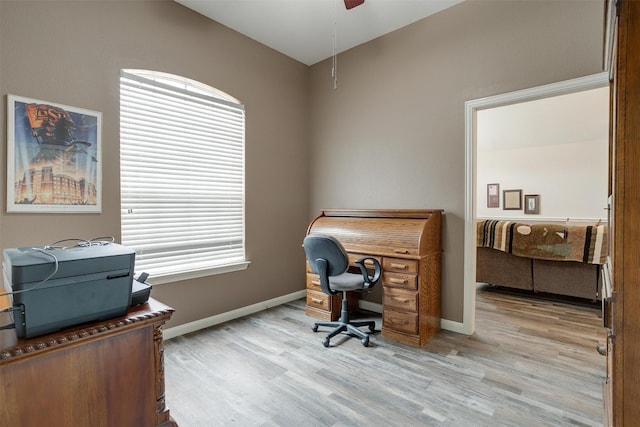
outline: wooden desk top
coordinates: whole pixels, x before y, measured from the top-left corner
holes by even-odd
[[[26,339],[27,338],[17,339],[15,329],[4,330],[0,331],[0,365],[16,360],[20,360],[44,353],[61,347],[75,345],[84,341],[104,337],[145,324],[168,319],[175,310],[150,297],[148,302],[139,306],[131,307],[126,315],[105,320],[77,325],[54,333]],[[0,318],[0,325],[11,323],[12,321],[7,313],[1,313]]]

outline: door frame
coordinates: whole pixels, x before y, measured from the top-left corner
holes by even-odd
[[[476,229],[475,225],[477,196],[476,191],[476,137],[477,115],[478,111],[512,104],[541,99],[609,86],[609,72],[603,72],[587,76],[545,85],[488,97],[465,102],[465,183],[464,262],[463,322],[461,332],[470,335],[475,331],[476,271]]]

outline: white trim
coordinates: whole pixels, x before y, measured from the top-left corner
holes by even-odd
[[[498,218],[494,217],[488,217],[478,216],[475,220],[498,219],[504,221],[513,221],[518,222],[537,223],[541,222],[550,223],[548,222],[555,223],[577,224],[584,223],[607,223],[607,219],[595,218],[576,218],[544,217],[536,216],[535,218],[523,217],[502,217]]]
[[[237,309],[202,319],[169,328],[163,331],[163,339],[167,340],[172,338],[232,320],[245,316],[296,300],[305,297],[307,290],[302,290],[289,294],[285,295]]]
[[[441,328],[442,330],[446,330],[452,332],[468,335],[470,335],[467,330],[467,326],[463,323],[453,321],[445,319],[441,319]]]
[[[608,86],[610,81],[607,72],[597,74],[508,93],[465,102],[465,209],[464,252],[464,294],[463,321],[460,332],[471,335],[475,329],[475,303],[476,299],[475,264],[475,244],[475,216],[476,196],[475,191],[476,169],[476,146],[475,142],[476,122],[476,112],[480,110],[556,96]]]
[[[250,261],[243,261],[237,263],[201,270],[196,270],[163,275],[153,276],[149,282],[153,285],[159,285],[209,276],[238,271],[245,270],[250,266]]]
[[[359,308],[369,311],[382,314],[382,304],[363,300],[359,300]]]

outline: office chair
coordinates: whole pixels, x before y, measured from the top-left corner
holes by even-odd
[[[365,257],[357,260],[356,264],[360,267],[360,274],[351,273],[347,272],[349,265],[348,255],[344,248],[338,240],[330,236],[316,234],[312,234],[305,237],[303,244],[306,256],[312,270],[319,275],[320,283],[323,292],[328,295],[335,295],[342,292],[342,303],[340,320],[333,322],[316,322],[312,328],[314,332],[318,332],[318,327],[336,327],[333,331],[329,333],[323,342],[324,347],[329,347],[330,339],[344,331],[361,339],[361,342],[366,348],[369,344],[369,335],[357,328],[367,325],[372,333],[375,329],[375,321],[350,321],[349,316],[347,296],[348,291],[368,292],[379,281],[381,274],[381,268],[379,262],[374,258]],[[364,265],[365,260],[372,260],[374,264],[374,273],[371,277]]]

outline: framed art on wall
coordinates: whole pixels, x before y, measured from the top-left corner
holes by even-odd
[[[74,213],[94,213],[101,212],[101,113],[81,108],[12,95],[7,95],[7,212]]]
[[[522,210],[522,190],[503,190],[503,210]]]
[[[494,183],[492,184],[487,184],[487,208],[499,208],[499,184]]]
[[[525,201],[524,206],[525,206],[524,211],[525,214],[540,214],[540,195],[525,195],[524,197]]]

